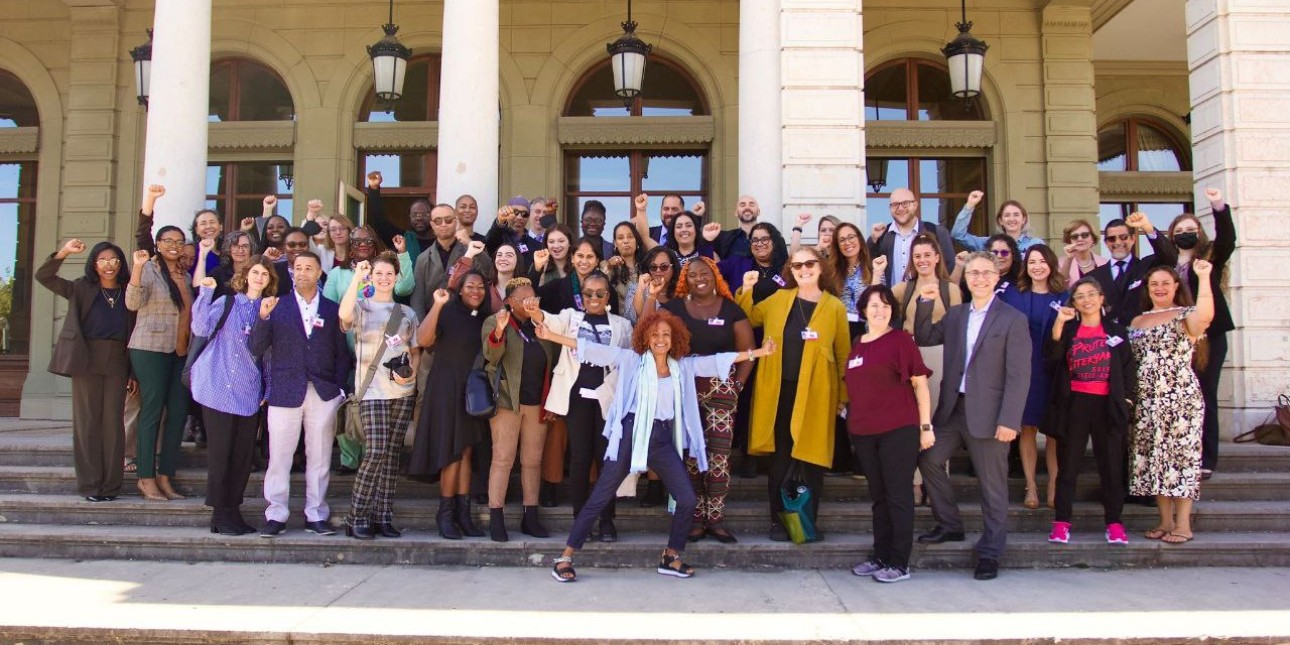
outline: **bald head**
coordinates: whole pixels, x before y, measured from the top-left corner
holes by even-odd
[[[750,195],[741,195],[738,199],[736,207],[736,214],[738,221],[742,224],[750,225],[755,223],[760,215],[760,209],[759,204],[755,198]]]
[[[892,217],[896,224],[902,227],[907,227],[917,218],[918,202],[912,191],[904,188],[898,188],[891,193],[889,200],[889,205]]]

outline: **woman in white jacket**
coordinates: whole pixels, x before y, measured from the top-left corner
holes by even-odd
[[[589,496],[591,465],[604,455],[607,443],[602,434],[618,375],[614,367],[585,366],[576,358],[574,349],[564,346],[553,373],[545,410],[565,417],[568,434],[570,492],[575,516],[581,509]],[[545,324],[552,333],[576,340],[582,339],[604,345],[626,348],[631,346],[632,324],[623,317],[609,312],[610,281],[606,275],[596,269],[582,280],[580,295],[585,311],[569,308],[564,309],[557,315],[544,314],[536,301],[526,308],[535,322]],[[604,543],[618,540],[614,520],[614,506],[611,502],[601,514],[599,520],[599,539]]]

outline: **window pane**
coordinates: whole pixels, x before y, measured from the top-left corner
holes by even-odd
[[[603,237],[607,240],[612,241],[614,227],[621,222],[628,221],[632,206],[631,199],[627,197],[611,196],[584,195],[576,198],[575,209],[570,213],[579,218],[586,203],[592,200],[600,201],[605,207],[607,212],[606,221]],[[574,221],[572,227],[578,235],[583,234],[578,221]]]
[[[382,188],[410,188],[423,187],[425,174],[428,163],[427,159],[431,157],[433,153],[395,153],[393,154],[364,154],[363,159],[363,175],[375,171],[381,171],[383,178]]]
[[[212,66],[210,77],[208,122],[219,122],[231,120],[230,106],[232,93],[232,82],[233,68],[231,64],[225,63],[217,63]]]
[[[1183,170],[1182,157],[1168,137],[1162,131],[1138,121],[1136,125],[1137,153],[1138,170],[1159,172]]]
[[[238,121],[261,121],[292,120],[295,112],[290,94],[279,78],[269,69],[247,62],[239,62],[239,109],[237,117]]]
[[[642,116],[689,116],[706,114],[699,96],[696,90],[683,74],[667,64],[656,62],[647,66],[642,89]],[[612,71],[610,77],[609,94],[612,95]]]
[[[921,198],[920,202],[919,215],[922,220],[943,224],[943,216],[949,212],[945,204],[948,200],[937,198]]]
[[[221,165],[208,165],[206,177],[206,186],[205,191],[208,196],[222,194],[225,189],[225,175],[224,173],[225,167]]]
[[[0,163],[0,331],[0,354],[27,354],[29,349],[31,284],[33,272],[31,242],[34,227],[37,172],[35,162]]]
[[[908,116],[907,104],[908,100],[906,81],[906,64],[890,66],[871,75],[865,81],[865,120],[872,121],[907,120]]]
[[[920,179],[919,184],[921,193],[968,193],[974,190],[980,190],[984,185],[984,164],[982,159],[966,158],[951,158],[949,159],[922,159],[919,163]]]
[[[643,156],[644,164],[642,171],[642,187],[645,192],[650,193],[701,191],[702,187],[704,156],[697,154],[683,156],[661,155]]]
[[[1098,132],[1098,171],[1126,171],[1127,167],[1125,123],[1119,123],[1103,129]]]
[[[952,97],[951,82],[947,71],[937,66],[926,64],[915,64],[917,78],[919,102],[918,109],[918,121],[935,120],[980,120],[984,118],[981,101],[974,99],[965,101]]]
[[[630,192],[631,186],[630,164],[628,155],[620,156],[583,156],[570,158],[567,173],[566,192]]]
[[[278,176],[276,163],[243,162],[237,164],[236,181],[235,191],[237,195],[256,195],[260,196],[278,193]]]
[[[24,84],[15,76],[0,69],[0,128],[13,127],[33,127],[39,125],[39,118],[34,99]]]

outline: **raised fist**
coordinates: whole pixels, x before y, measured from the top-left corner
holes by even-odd
[[[1145,213],[1139,212],[1135,212],[1126,217],[1126,224],[1132,228],[1146,234],[1151,234],[1155,230],[1148,217]]]
[[[514,215],[514,211],[512,207],[508,206],[504,206],[499,209],[497,215],[497,221],[502,224],[505,225],[509,224]]]
[[[698,201],[693,207],[691,212],[695,214],[696,216],[701,217],[706,213],[706,205],[703,201]]]
[[[166,191],[164,185],[155,184],[147,186],[145,197],[150,200],[154,200],[158,199],[164,195]]]
[[[959,251],[955,256],[957,263],[962,264],[967,262],[971,254],[967,251]]]
[[[528,313],[531,317],[537,315],[540,310],[540,298],[533,296],[525,298],[522,302],[522,306],[526,313]]]
[[[940,293],[940,285],[936,283],[929,283],[921,286],[919,293],[920,299],[927,300],[934,300],[938,298]]]
[[[199,241],[198,248],[199,254],[203,256],[210,253],[215,250],[216,241],[212,238],[204,238]]]
[[[886,231],[888,226],[885,222],[872,225],[871,230],[871,239],[876,242],[881,238]]]
[[[371,271],[371,262],[364,260],[357,263],[354,268],[354,277],[353,279],[360,282],[367,279],[370,275]]]
[[[406,240],[402,234],[393,236],[392,241],[396,253],[402,253],[406,252],[407,248]]]
[[[716,241],[721,232],[721,227],[719,223],[711,222],[704,225],[702,231],[704,239],[710,242]]]
[[[555,216],[558,214],[559,205],[557,200],[553,199],[549,199],[546,204],[546,209],[545,211],[546,215]]]
[[[797,226],[804,228],[813,218],[812,214],[808,213],[799,213],[797,216]]]
[[[217,286],[217,281],[212,277],[205,277],[199,282],[199,286],[214,290]]]
[[[276,205],[278,201],[276,195],[268,195],[263,198],[262,202],[264,210],[269,210],[273,209]]]
[[[268,320],[272,311],[274,310],[279,300],[276,296],[266,296],[261,299],[259,311],[259,315],[262,320]]]
[[[505,309],[500,309],[496,315],[496,325],[497,331],[493,332],[497,336],[499,331],[504,338],[504,331],[510,320],[510,315],[509,311]]]
[[[246,217],[241,220],[240,225],[240,230],[244,231],[249,233],[255,229],[255,219],[251,217]]]
[[[615,268],[623,266],[625,262],[622,256],[614,255],[606,260],[606,265],[610,268]]]
[[[555,338],[553,333],[545,323],[538,323],[535,327],[535,333],[538,339],[549,341]]]
[[[888,265],[888,258],[884,255],[877,255],[872,261],[872,271],[875,276],[883,275]]]
[[[764,341],[761,350],[762,352],[761,356],[764,357],[775,353],[776,349],[776,345],[773,339],[768,334],[764,339]]]
[[[312,199],[307,202],[307,212],[312,214],[315,216],[323,210],[323,204],[322,200],[316,199]]]
[[[465,253],[465,258],[472,259],[485,251],[485,247],[484,243],[476,240],[471,240],[467,245],[467,249]]]
[[[367,184],[369,188],[375,188],[380,189],[383,179],[382,175],[380,171],[372,171],[367,174]]]
[[[458,228],[455,233],[454,236],[457,241],[465,245],[469,245],[473,240],[471,236],[471,232],[465,229]]]
[[[272,262],[275,262],[282,258],[283,254],[282,250],[275,247],[267,247],[261,254]]]
[[[435,290],[433,293],[433,301],[435,305],[445,305],[450,299],[450,293],[445,289],[440,288]]]
[[[1076,310],[1071,307],[1061,307],[1057,310],[1056,325],[1061,326],[1067,322],[1076,318],[1077,313]]]
[[[974,190],[969,193],[966,204],[966,206],[973,209],[981,202],[984,197],[984,193],[979,190]]]
[[[1205,196],[1211,204],[1219,204],[1223,203],[1222,193],[1220,189],[1211,187],[1205,190]]]
[[[1192,269],[1198,278],[1205,279],[1212,273],[1213,266],[1210,262],[1203,259],[1195,259],[1192,264]]]
[[[84,252],[86,248],[85,243],[79,239],[70,239],[62,246],[61,250],[64,256],[78,254]]]
[[[140,249],[133,252],[132,257],[133,263],[136,269],[136,270],[142,268],[151,258],[150,254],[145,250]]]
[[[743,289],[750,290],[756,285],[759,280],[759,272],[752,270],[744,273],[742,280]]]
[[[533,255],[534,268],[540,272],[544,270],[550,255],[550,252],[546,249],[540,249],[535,251]]]
[[[633,203],[637,212],[644,212],[647,210],[649,197],[647,193],[642,193],[634,196]]]

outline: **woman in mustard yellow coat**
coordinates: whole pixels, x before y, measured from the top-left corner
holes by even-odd
[[[749,435],[749,455],[772,455],[768,489],[772,520],[769,538],[780,542],[790,539],[778,516],[784,510],[780,490],[791,467],[800,462],[802,477],[813,492],[809,513],[816,518],[824,470],[833,462],[835,419],[847,396],[843,381],[851,341],[844,303],[831,294],[836,276],[814,247],[806,247],[793,253],[782,274],[787,287],[753,305],[751,291],[759,276],[755,270],[745,274],[737,299],[754,327],[763,327],[765,336],[783,350],[768,357],[757,370]]]

